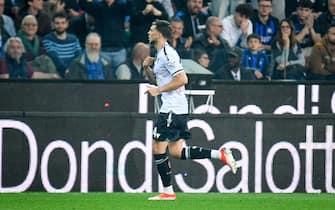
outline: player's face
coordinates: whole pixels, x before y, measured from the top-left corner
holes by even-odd
[[[68,26],[68,22],[66,18],[55,18],[54,23],[55,30],[57,34],[61,34],[65,32],[67,30]]]
[[[248,41],[248,47],[249,47],[251,51],[255,51],[259,49],[260,49],[261,45],[262,45],[260,41],[258,39],[252,38]]]
[[[310,16],[312,11],[310,11],[312,10],[308,8],[298,7],[297,10],[297,14],[300,20],[300,21],[304,21],[308,19]]]
[[[156,25],[152,25],[150,28],[149,32],[148,30],[148,35],[149,43],[155,43],[158,39],[160,35],[157,29],[156,30]]]
[[[271,1],[260,1],[258,6],[258,10],[259,14],[261,17],[264,16],[269,16],[272,11],[272,5]]]

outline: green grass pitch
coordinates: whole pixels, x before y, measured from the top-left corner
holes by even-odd
[[[131,210],[148,210],[152,209],[163,210],[335,210],[335,194],[307,194],[303,193],[283,194],[262,193],[258,194],[252,193],[246,194],[208,193],[204,194],[192,193],[177,193],[177,201],[148,201],[147,198],[155,194],[149,193],[68,193],[63,194],[43,193],[25,193],[6,193],[0,194],[0,210]]]

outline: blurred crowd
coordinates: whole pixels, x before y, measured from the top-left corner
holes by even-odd
[[[176,49],[182,59],[191,59],[214,74],[214,79],[231,80],[335,80],[335,0],[165,0],[0,0],[0,79],[27,79],[31,78],[44,79],[97,80],[146,80],[142,67],[142,62],[148,56],[155,56],[155,52],[148,42],[147,33],[153,21],[160,19],[170,21],[172,29],[171,46]]]

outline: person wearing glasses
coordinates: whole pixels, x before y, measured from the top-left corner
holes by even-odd
[[[267,53],[270,54],[271,48],[271,44],[273,41],[279,29],[279,20],[275,17],[271,15],[272,11],[272,0],[258,0],[258,12],[253,15],[251,19],[253,26],[253,33],[257,34],[260,36],[262,45],[261,46],[264,51],[265,49]]]
[[[34,58],[43,54],[47,54],[43,46],[42,39],[41,37],[37,35],[38,25],[38,23],[36,17],[32,15],[27,15],[22,19],[21,28],[18,32],[18,35],[21,39],[24,45],[26,51],[25,54],[27,61],[31,61],[35,59]]]
[[[203,50],[207,53],[210,60],[209,67],[209,69],[213,71],[214,74],[217,69],[218,69],[225,64],[227,55],[226,55],[230,48],[227,41],[220,37],[220,35],[222,32],[223,28],[222,23],[220,18],[213,16],[212,16],[207,19],[206,26],[206,32],[201,33],[194,41],[192,45],[193,50],[199,49]]]
[[[275,41],[272,46],[273,55],[274,63],[274,68],[272,78],[274,80],[305,80],[306,76],[305,71],[305,59],[301,49],[298,45],[296,40],[294,27],[292,22],[288,19],[283,19],[280,23],[280,29],[277,34]]]
[[[52,31],[52,23],[49,17],[43,10],[43,0],[26,0],[25,5],[19,10],[18,15],[16,19],[16,26],[18,29],[21,24],[23,18],[27,15],[32,15],[36,17],[38,24],[38,29],[37,33],[39,36],[43,36],[47,34]]]

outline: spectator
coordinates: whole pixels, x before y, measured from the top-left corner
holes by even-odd
[[[245,70],[243,66],[241,66],[240,59],[241,61],[242,54],[241,49],[237,48],[238,47],[233,47],[228,53],[228,60],[225,66],[221,67],[218,71],[216,75],[216,79],[231,80],[239,81],[244,80],[253,80],[255,79],[253,73],[250,71]]]
[[[27,61],[31,65],[35,72],[38,71],[41,78],[59,78],[56,68],[53,62],[50,57],[46,55],[46,52],[43,46],[42,38],[37,35],[38,24],[35,16],[31,15],[27,15],[22,19],[21,29],[18,33],[18,35],[21,39],[23,43],[25,49],[25,53],[24,55]]]
[[[125,29],[124,25],[125,19],[129,14],[128,3],[121,2],[114,0],[104,0],[97,3],[93,1],[87,0],[79,0],[79,6],[85,11],[89,14],[93,16],[95,20],[94,25],[94,31],[98,33],[101,37],[102,47],[101,52],[111,63],[114,69],[126,60],[126,50],[125,48],[127,44],[126,42]]]
[[[183,37],[187,38],[190,40],[194,39],[197,35],[204,31],[205,31],[205,24],[208,17],[208,14],[206,14],[201,11],[203,6],[203,0],[187,0],[187,8],[186,10],[178,11],[175,16],[176,19],[180,19],[182,20],[184,24],[184,28]]]
[[[215,16],[219,17],[221,19],[232,14],[234,14],[234,12],[237,6],[247,2],[244,0],[212,0],[211,7],[212,15]]]
[[[43,12],[43,0],[27,0],[25,6],[20,9],[16,22],[16,27],[19,28],[24,17],[29,14],[35,16],[37,20],[38,24],[38,29],[37,34],[42,37],[52,31],[51,25],[51,21],[48,15]]]
[[[94,25],[95,25],[94,21],[94,17],[87,13],[84,13],[79,16],[78,16],[71,18],[68,32],[73,34],[76,35],[79,40],[81,47],[84,48],[85,46],[85,42],[86,38],[89,33],[94,31]]]
[[[37,35],[38,25],[38,23],[35,16],[31,15],[26,15],[22,20],[21,26],[21,30],[18,31],[18,35],[21,39],[24,45],[25,49],[25,54],[27,61],[31,61],[35,59],[34,58],[43,54],[47,54],[43,46],[42,39],[42,38]]]
[[[172,19],[171,22],[172,31],[171,46],[177,51],[181,58],[186,59],[190,59],[191,57],[191,49],[190,49],[192,42],[191,40],[184,37],[182,37],[184,26],[183,21],[179,19]]]
[[[53,23],[55,27],[55,31],[48,34],[43,38],[43,44],[47,53],[51,58],[56,66],[58,72],[61,77],[64,77],[65,70],[66,70],[73,60],[75,58],[81,54],[81,49],[78,38],[74,34],[67,33],[67,29],[69,25],[69,22],[66,13],[61,12],[55,14],[53,18]]]
[[[148,43],[148,39],[147,32],[148,32],[153,21],[157,19],[167,20],[168,19],[168,15],[166,11],[160,2],[155,1],[151,0],[138,0],[132,2],[131,10],[130,23],[130,38],[131,46],[132,46],[137,43],[140,42]]]
[[[254,75],[257,80],[270,80],[271,78],[271,65],[267,55],[266,54],[264,50],[263,51],[261,45],[262,45],[260,36],[256,34],[252,34],[247,37],[248,48],[244,50],[243,50],[241,63],[244,68],[253,72]]]
[[[275,65],[272,77],[274,79],[305,80],[305,69],[304,67],[305,63],[305,59],[301,50],[298,46],[295,36],[295,33],[293,23],[288,19],[283,19],[280,23],[280,29],[276,37],[276,39],[272,48]]]
[[[193,53],[192,60],[193,60],[199,64],[203,67],[207,69],[209,68],[210,59],[209,58],[208,54],[206,53],[207,52],[201,49],[197,49],[199,50],[194,50]]]
[[[142,42],[140,42],[136,44],[132,50],[132,54],[130,59],[129,59],[118,67],[115,72],[116,78],[120,80],[143,80],[146,78],[143,69],[142,64],[145,58],[150,55],[150,47],[146,44]]]
[[[221,67],[226,61],[226,53],[229,49],[229,45],[228,45],[227,41],[226,41],[220,37],[220,35],[222,31],[222,24],[221,20],[217,17],[213,16],[209,17],[206,23],[206,32],[204,32],[197,37],[194,42],[192,46],[192,48],[197,49],[201,49],[205,51],[206,51],[209,56],[210,61],[209,69],[215,73],[217,69]]]
[[[314,26],[315,31],[321,35],[322,36],[324,36],[327,32],[330,25],[335,23],[335,0],[328,0],[328,10],[320,15],[316,20]]]
[[[278,31],[279,27],[279,20],[275,17],[271,15],[272,9],[272,0],[258,0],[258,12],[254,14],[252,18],[251,19],[253,27],[253,33],[257,34],[260,36],[263,49],[267,51],[270,55],[271,48],[271,44],[273,41]]]
[[[221,34],[221,37],[227,41],[230,47],[237,47],[246,48],[247,44],[246,40],[248,35],[252,34],[253,28],[252,23],[249,18],[253,15],[253,11],[252,7],[248,4],[241,4],[236,7],[235,14],[229,16],[223,19],[222,23],[223,27],[223,30]]]
[[[0,60],[0,78],[7,79],[27,79],[32,78],[33,74],[34,74],[33,70],[30,65],[26,62],[26,60],[24,56],[24,47],[22,42],[20,38],[16,37],[10,37],[5,44],[4,49],[5,54],[4,58]]]
[[[3,56],[3,47],[6,41],[11,37],[16,35],[16,33],[14,23],[11,17],[4,14],[4,12],[5,0],[0,0],[0,60]]]
[[[315,44],[312,50],[309,68],[311,71],[310,79],[317,80],[335,80],[335,59],[334,61],[335,55],[335,24],[333,24],[329,27],[328,31],[321,41]]]
[[[66,71],[65,76],[67,79],[82,80],[105,80],[113,79],[113,70],[111,66],[106,59],[102,57],[101,52],[101,37],[96,33],[93,32],[88,34],[86,38],[85,45],[86,49],[84,53],[73,60],[69,67]]]
[[[294,25],[296,36],[297,41],[302,49],[305,57],[309,57],[311,52],[312,46],[316,43],[321,40],[321,38],[320,34],[316,33],[314,29],[314,16],[312,13],[313,3],[309,0],[301,0],[298,2],[297,9],[297,14],[292,15],[290,18]]]

